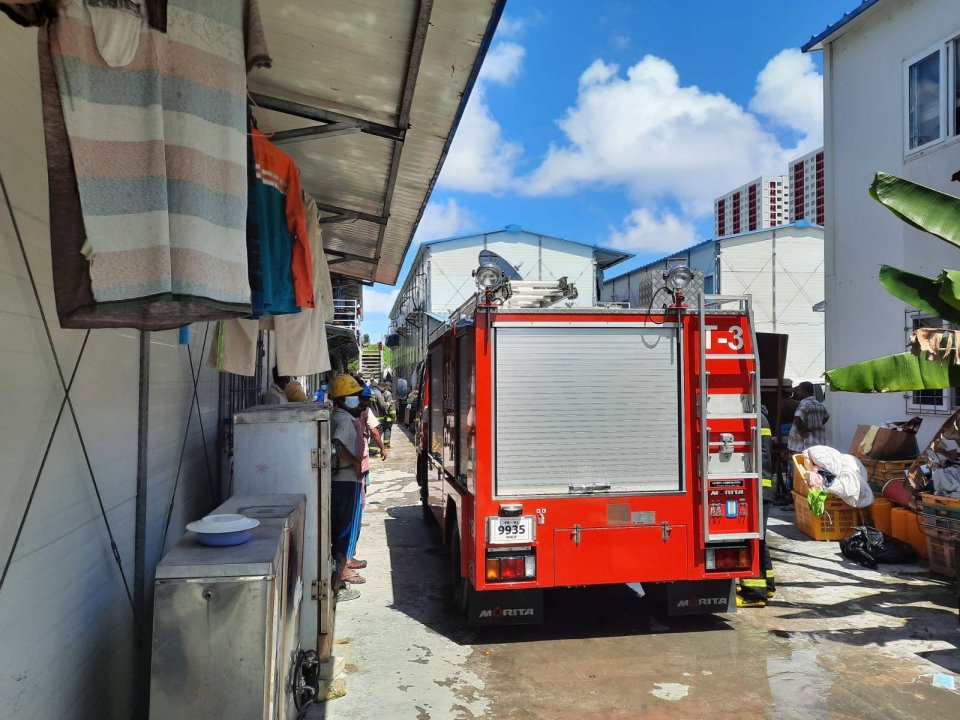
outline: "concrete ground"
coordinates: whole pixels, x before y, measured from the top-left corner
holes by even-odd
[[[358,554],[369,561],[359,599],[338,606],[336,653],[346,659],[347,696],[311,708],[306,718],[429,720],[477,718],[515,719],[740,718],[934,719],[960,717],[960,693],[940,686],[960,686],[960,634],[953,585],[918,566],[888,567],[884,573],[865,570],[841,558],[837,544],[806,540],[792,525],[792,513],[776,511],[769,526],[779,592],[767,607],[723,615],[688,618],[660,618],[627,586],[557,590],[546,596],[547,620],[543,625],[475,631],[464,628],[445,603],[445,553],[435,529],[422,520],[414,474],[414,451],[402,432],[394,432],[394,453],[385,464],[376,460]]]

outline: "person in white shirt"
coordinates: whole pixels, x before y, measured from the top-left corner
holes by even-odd
[[[816,399],[812,382],[801,382],[797,387],[793,396],[800,401],[795,412],[793,425],[788,440],[788,448],[795,453],[800,453],[812,446],[826,445],[825,426],[829,419],[829,414],[824,405]]]
[[[285,404],[289,402],[284,392],[284,389],[289,379],[279,375],[276,365],[272,369],[273,384],[264,391],[261,396],[261,403],[266,405],[279,404]]]

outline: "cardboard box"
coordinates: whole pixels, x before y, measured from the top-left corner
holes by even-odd
[[[872,426],[860,425],[857,429],[848,453],[857,457],[878,460],[904,460],[916,458],[919,454],[919,448],[915,433],[909,433],[898,430],[880,428],[877,433],[872,445],[870,452],[865,454],[861,452],[860,445]]]

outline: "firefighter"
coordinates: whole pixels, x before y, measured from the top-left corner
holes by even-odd
[[[396,407],[392,393],[388,388],[385,380],[380,379],[378,383],[378,391],[382,399],[380,421],[381,435],[385,448],[391,447],[390,439],[392,426],[396,419]]]
[[[764,607],[767,600],[775,595],[775,577],[768,546],[766,540],[766,530],[770,507],[773,501],[774,494],[772,464],[772,433],[765,408],[761,408],[761,450],[762,462],[761,473],[763,508],[761,533],[763,538],[759,544],[759,550],[761,558],[761,577],[741,579],[737,592],[737,607]]]

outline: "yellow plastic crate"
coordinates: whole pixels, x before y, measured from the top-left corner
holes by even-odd
[[[821,541],[837,541],[848,537],[854,527],[861,524],[860,513],[857,509],[851,507],[837,497],[829,497],[825,502],[825,512],[820,518],[814,515],[807,501],[806,494],[801,495],[794,490],[793,494],[795,513],[795,521],[797,528],[814,540]]]

